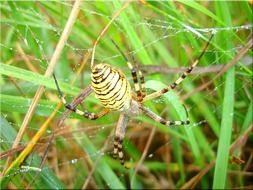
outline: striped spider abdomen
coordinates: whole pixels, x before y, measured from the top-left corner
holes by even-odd
[[[98,98],[104,107],[114,111],[118,110],[121,111],[129,109],[130,107],[132,97],[131,96],[131,88],[129,82],[123,73],[119,70],[115,68],[108,64],[105,64],[101,63],[103,64],[99,64],[95,65],[92,69],[91,78],[91,86],[95,93],[97,98]]]

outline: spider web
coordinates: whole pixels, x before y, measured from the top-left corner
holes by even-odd
[[[47,167],[54,170],[67,184],[74,169],[78,167],[91,158],[100,156],[111,155],[113,143],[113,137],[108,137],[108,146],[105,150],[99,149],[94,154],[84,153],[80,153],[78,148],[73,152],[76,154],[68,154],[64,155],[64,150],[68,152],[68,148],[78,146],[78,143],[72,146],[67,144],[76,141],[82,141],[85,136],[98,147],[102,147],[105,140],[104,136],[108,136],[116,124],[118,118],[108,116],[101,122],[81,120],[72,113],[64,123],[64,127],[60,130],[66,130],[66,135],[63,137],[60,135],[54,139],[53,144],[49,151],[47,163]],[[128,57],[136,57],[137,54],[144,49],[148,51],[160,43],[164,43],[182,34],[193,33],[195,37],[202,41],[203,36],[208,36],[211,32],[219,33],[225,31],[232,31],[237,34],[244,33],[250,34],[252,32],[253,24],[248,24],[237,26],[208,28],[198,27],[194,27],[192,19],[184,23],[184,27],[179,27],[163,18],[146,15],[136,21],[131,19],[131,25],[137,30],[143,27],[148,28],[154,35],[156,39],[144,39],[142,48],[134,49],[127,47],[126,53]],[[36,66],[40,73],[44,73],[50,60],[51,53],[47,51],[45,44],[49,42],[44,41],[36,35],[36,28],[31,27],[29,24],[25,25],[25,33],[7,21],[1,23],[1,29],[12,29],[17,42],[9,44],[4,40],[0,42],[1,49],[15,55],[21,55],[16,44],[22,44],[22,48],[28,50],[32,48],[28,41],[32,39],[39,50],[41,57],[27,53],[30,62],[37,62]],[[8,104],[8,102],[1,102],[1,106],[10,108],[14,110],[27,110],[33,96],[38,87],[36,84],[20,80],[15,80],[19,89],[12,85],[10,77],[3,75],[1,80],[6,81],[6,85],[2,86],[2,94],[9,95],[15,95],[20,94],[27,102],[26,106],[18,104]],[[70,39],[66,44],[64,51],[68,52],[70,56],[75,56],[69,66],[71,73],[61,75],[58,80],[69,83],[79,68],[83,54],[89,50],[92,46],[76,44]],[[112,26],[117,29],[107,34],[98,46],[98,52],[95,59],[97,63],[104,62],[117,62],[121,57],[120,53],[110,54],[100,52],[104,42],[110,40],[108,36],[124,33],[124,31],[119,24],[122,20],[119,17]],[[46,140],[38,143],[32,154],[27,158],[27,162],[8,177],[33,171],[40,171],[37,165],[31,165],[31,160],[39,155],[42,156],[45,150]],[[61,28],[50,23],[45,16],[43,12],[30,8],[24,9],[18,6],[20,12],[32,14],[36,19],[45,24],[53,34],[55,38],[59,39],[62,32]],[[131,118],[127,136],[130,141],[126,141],[126,147],[133,139],[136,143],[141,135],[136,135],[135,125],[139,128],[146,128],[145,119],[141,119]],[[52,102],[57,102],[57,92],[47,88],[43,97],[44,103],[39,103],[38,106],[41,110],[46,109],[50,112],[54,109]],[[18,131],[22,122],[23,114],[19,115],[20,118],[16,120],[17,114],[3,110],[2,115],[11,127]],[[111,15],[97,11],[92,5],[88,8],[82,8],[82,11],[85,16],[96,16],[100,19],[111,20]],[[207,99],[217,94],[220,88],[224,88],[224,80],[217,80],[214,88],[210,88],[204,92],[203,99]],[[152,159],[159,150],[164,147],[170,145],[172,139],[167,139],[158,145],[150,148],[146,160]],[[35,134],[38,130],[38,123],[42,124],[41,118],[40,114],[35,114],[31,122],[27,129],[30,134]],[[77,80],[76,85],[82,88],[88,85],[86,82],[89,75],[89,66],[83,72],[84,82]],[[169,104],[163,96],[151,101],[153,105],[160,107]],[[220,120],[222,105],[215,105],[210,108],[212,113]],[[199,74],[195,74],[187,78],[187,83],[193,83],[198,82],[200,78],[204,78]],[[193,127],[201,127],[206,126],[206,119],[199,119],[190,126]],[[191,101],[187,106],[188,113],[196,112],[197,104]],[[207,66],[210,67],[220,64],[224,54],[216,58]],[[226,52],[236,53],[244,46],[243,42],[236,47],[226,50]],[[206,54],[215,54],[223,51],[213,47],[209,47]],[[235,96],[239,95],[243,89],[250,84],[244,83],[240,88],[235,90]],[[180,87],[175,91],[179,97],[185,94],[185,89]],[[14,141],[8,141],[1,136],[1,143],[7,144],[10,148]],[[60,175],[60,168],[64,172],[69,172],[70,176],[66,177]],[[251,63],[250,57],[245,57],[242,62]],[[52,135],[52,130],[48,128],[45,137]],[[121,64],[120,68],[128,73],[126,65]],[[169,84],[173,81],[179,75],[172,75]],[[69,102],[76,96],[67,94]],[[193,51],[196,56],[201,53],[201,49]],[[70,3],[62,3],[61,6],[71,7]],[[152,79],[152,75],[147,73],[144,78]],[[143,132],[141,136],[147,137],[150,132]],[[18,67],[27,69],[23,62],[23,65],[14,65]],[[63,151],[57,149],[61,144],[64,146]],[[5,162],[1,161],[1,170],[4,168]],[[60,110],[57,115],[63,115],[64,110]],[[194,48],[194,45],[187,43],[190,48]],[[23,141],[19,145],[26,145],[27,142]],[[124,174],[120,173],[120,178],[124,179]],[[180,65],[183,66],[188,66],[189,62]],[[91,100],[93,102],[95,98],[88,98],[87,101]],[[7,5],[0,5],[4,10]],[[22,56],[16,58],[22,61]],[[53,157],[58,154],[58,160]],[[243,71],[243,66],[238,69]],[[162,111],[169,112],[166,108]],[[57,66],[58,70],[63,68]],[[130,75],[127,75],[130,81]],[[7,14],[4,18],[8,18]],[[61,73],[56,70],[56,73]],[[161,82],[166,82],[166,79]],[[151,130],[150,126],[147,127]]]

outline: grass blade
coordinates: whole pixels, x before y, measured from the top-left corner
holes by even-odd
[[[213,189],[222,189],[226,188],[228,163],[229,151],[233,125],[234,105],[235,81],[235,69],[234,67],[227,71],[225,82],[223,104],[222,111],[222,115],[221,128],[219,137],[218,150],[215,168],[214,175],[213,185]],[[227,25],[231,25],[231,19],[229,11],[229,8],[225,2],[216,2],[216,7],[217,15],[225,21]],[[223,33],[222,39],[227,39],[227,50],[233,47],[230,40],[231,36],[229,34],[225,36],[226,33]],[[226,57],[223,59],[226,60]]]
[[[56,89],[56,87],[54,83],[53,78],[46,77],[42,75],[36,73],[23,69],[13,66],[1,63],[0,64],[0,74],[6,75],[9,76],[20,79],[34,83],[34,84],[43,85],[46,87],[53,88],[51,89]],[[66,92],[69,94],[76,95],[81,90],[78,90],[78,88],[59,82],[59,84],[64,92]]]

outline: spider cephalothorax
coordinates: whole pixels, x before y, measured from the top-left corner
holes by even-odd
[[[122,143],[125,135],[125,131],[130,116],[142,113],[154,120],[166,126],[179,125],[188,125],[190,122],[187,115],[187,119],[184,121],[175,121],[167,120],[163,118],[156,114],[146,107],[142,105],[142,102],[158,97],[172,89],[176,88],[187,76],[194,68],[199,62],[201,58],[204,54],[213,36],[212,35],[197,60],[190,66],[186,70],[176,81],[159,91],[146,95],[146,92],[144,82],[144,77],[142,73],[139,69],[137,64],[133,65],[129,62],[127,58],[117,45],[113,42],[122,55],[131,71],[132,76],[134,83],[134,89],[135,93],[133,95],[132,93],[129,81],[127,79],[123,73],[118,69],[108,64],[98,64],[92,67],[91,82],[91,86],[97,97],[103,105],[104,109],[100,112],[96,114],[86,111],[82,111],[74,107],[67,103],[61,91],[57,81],[55,75],[53,75],[55,80],[56,85],[62,101],[66,108],[72,111],[89,119],[94,120],[103,116],[112,111],[120,111],[120,117],[117,124],[115,131],[114,146],[114,157],[118,156],[122,164],[124,164],[123,154],[122,147]]]

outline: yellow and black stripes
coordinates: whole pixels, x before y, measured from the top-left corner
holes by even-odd
[[[124,155],[122,149],[123,139],[121,139],[117,136],[115,136],[114,141],[113,157],[115,159],[118,157],[120,161],[121,164],[124,165]]]
[[[71,104],[67,103],[66,100],[63,95],[62,91],[60,89],[58,82],[54,73],[53,72],[53,77],[59,94],[62,102],[64,104],[65,108],[74,112],[78,114],[79,115],[83,116],[88,119],[93,120],[97,119],[103,116],[109,112],[109,110],[108,109],[104,109],[100,112],[96,114],[97,113],[94,113],[86,111],[82,111],[78,109],[75,107],[71,106]]]
[[[187,69],[177,80],[170,85],[157,92],[151,93],[153,94],[148,95],[145,97],[144,97],[143,101],[146,101],[157,97],[160,96],[165,93],[176,88],[191,72],[196,66],[200,61],[200,60],[204,54],[212,39],[214,35],[212,34],[202,51],[197,60],[189,67]]]
[[[168,126],[185,125],[189,125],[190,123],[190,121],[188,117],[188,113],[185,107],[184,107],[186,112],[187,118],[185,121],[173,121],[167,120],[161,117],[153,112],[147,108],[143,106],[138,107],[140,108],[145,115],[158,122],[164,125]]]
[[[134,84],[134,88],[137,96],[137,98],[140,102],[142,99],[142,95],[141,90],[138,79],[137,74],[136,68],[134,68],[132,64],[129,62],[127,62],[127,64],[130,70],[131,70],[131,74],[133,79]]]
[[[82,111],[71,105],[67,103],[61,91],[56,79],[55,75],[53,74],[57,88],[58,92],[65,107],[70,110],[89,119],[93,120],[101,117],[105,115],[112,110],[121,112],[120,115],[115,132],[113,155],[114,158],[119,158],[121,164],[124,165],[123,141],[125,136],[126,129],[130,116],[139,114],[141,112],[152,119],[166,126],[181,125],[189,125],[190,122],[186,108],[184,106],[186,113],[187,119],[184,121],[173,121],[167,120],[156,114],[147,108],[142,105],[142,102],[160,96],[170,90],[175,88],[189,75],[199,62],[203,56],[213,36],[213,34],[203,49],[197,60],[174,82],[170,85],[159,91],[146,96],[145,82],[144,77],[142,73],[137,64],[133,61],[134,64],[131,63],[117,45],[117,44],[113,42],[122,55],[131,71],[132,78],[133,78],[135,94],[132,94],[130,84],[124,74],[119,70],[108,64],[97,64],[92,66],[91,81],[91,87],[95,93],[96,97],[100,100],[104,108],[102,111],[97,114],[86,111]]]
[[[107,64],[97,64],[92,68],[91,81],[91,86],[95,93],[97,98],[99,99],[104,107],[111,110],[124,110],[129,108],[130,107],[131,99],[131,88],[129,83],[125,76],[122,72],[111,66]]]
[[[120,115],[117,125],[116,129],[115,130],[114,146],[113,153],[113,157],[116,158],[118,157],[120,161],[121,164],[124,165],[124,154],[122,149],[123,149],[122,145],[124,137],[125,137],[125,133],[127,125],[129,120],[129,116],[123,112]]]

